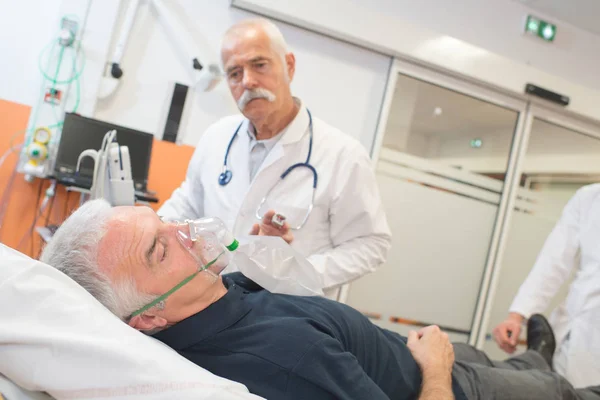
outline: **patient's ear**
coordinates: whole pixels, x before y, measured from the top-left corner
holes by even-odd
[[[128,324],[132,327],[138,330],[145,331],[153,330],[157,328],[161,328],[167,325],[167,320],[161,317],[153,315],[149,315],[145,313],[133,317],[129,320]]]

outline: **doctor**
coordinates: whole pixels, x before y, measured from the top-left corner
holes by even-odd
[[[322,280],[326,297],[337,299],[342,285],[373,271],[385,261],[391,238],[369,156],[359,142],[315,117],[299,98],[292,97],[290,85],[295,73],[295,55],[287,50],[286,42],[277,27],[266,19],[242,21],[229,29],[222,40],[221,56],[229,88],[242,114],[224,118],[211,126],[201,137],[188,168],[186,179],[159,210],[158,215],[169,218],[196,218],[204,216],[220,217],[235,235],[261,235],[280,236],[309,260]]]
[[[509,353],[514,353],[523,321],[531,315],[545,310],[561,286],[569,277],[572,271],[576,269],[576,274],[564,303],[555,309],[550,320],[556,336],[557,350],[553,361],[555,370],[566,378],[576,387],[600,384],[600,183],[581,188],[569,202],[565,208],[561,218],[549,236],[532,270],[513,301],[508,318],[494,329],[494,337],[499,346]]]

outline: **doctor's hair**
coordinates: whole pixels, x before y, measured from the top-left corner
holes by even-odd
[[[81,286],[120,319],[125,320],[136,310],[151,302],[156,296],[139,293],[133,280],[125,280],[116,284],[111,283],[107,275],[100,270],[98,263],[98,245],[108,229],[108,225],[113,214],[112,208],[107,201],[100,199],[87,202],[76,210],[58,229],[47,246],[43,250],[39,260],[64,273]]]
[[[269,38],[272,48],[281,58],[285,66],[285,57],[290,51],[289,47],[283,35],[277,26],[269,20],[264,18],[252,18],[250,19],[246,19],[239,22],[230,27],[225,33],[221,42],[221,50],[227,38],[240,32],[252,27],[258,27],[262,28]]]

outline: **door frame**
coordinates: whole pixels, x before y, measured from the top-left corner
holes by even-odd
[[[513,206],[519,189],[519,184],[533,123],[536,118],[560,127],[586,135],[600,140],[600,122],[577,115],[567,110],[532,98],[528,103],[522,141],[517,151],[515,174],[510,190],[512,202],[509,206],[505,218],[502,222],[501,234],[499,238],[498,249],[487,293],[482,293],[486,298],[482,299],[483,309],[477,336],[474,345],[481,350],[484,346],[489,328],[489,321],[499,281],[512,219],[514,212]]]
[[[596,138],[600,139],[600,121],[593,120],[534,97],[510,93],[494,86],[450,73],[395,58],[390,68],[371,153],[373,165],[375,169],[379,160],[399,74],[430,83],[519,113],[509,153],[504,184],[485,263],[479,294],[474,312],[469,343],[481,349],[484,344],[494,297],[496,292],[511,222],[518,193],[520,179],[533,123],[535,118]]]
[[[486,260],[484,267],[479,295],[476,302],[469,340],[469,344],[475,344],[484,315],[487,296],[493,275],[494,263],[498,253],[503,224],[506,219],[507,210],[511,209],[517,196],[510,188],[514,186],[517,169],[517,159],[515,150],[520,148],[523,137],[528,104],[524,96],[513,96],[494,89],[483,84],[479,84],[426,67],[395,58],[390,69],[381,110],[378,122],[372,150],[372,161],[375,168],[379,160],[398,78],[400,74],[436,85],[516,112],[518,116],[508,157],[506,177],[503,187]]]

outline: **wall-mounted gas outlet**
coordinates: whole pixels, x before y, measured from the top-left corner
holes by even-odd
[[[64,16],[61,20],[61,31],[59,37],[59,42],[61,46],[67,47],[72,46],[75,40],[77,33],[79,24],[77,21],[70,19]]]

